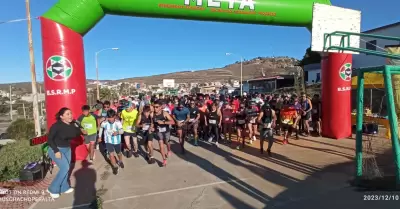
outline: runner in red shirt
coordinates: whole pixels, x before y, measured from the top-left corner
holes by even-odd
[[[240,101],[238,97],[236,96],[234,100],[232,102],[233,106],[232,104],[235,114],[239,109],[240,105]]]
[[[233,109],[231,105],[227,102],[225,102],[222,108],[222,116],[223,118],[222,123],[223,135],[223,139],[227,139],[227,133],[229,137],[228,140],[229,143],[232,142],[231,138],[233,125],[234,121],[235,114],[233,113]]]

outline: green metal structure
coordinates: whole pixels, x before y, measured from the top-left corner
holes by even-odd
[[[400,188],[400,147],[399,143],[398,120],[395,108],[392,81],[392,74],[400,74],[400,66],[384,65],[385,66],[370,67],[357,69],[358,81],[357,94],[356,139],[356,184],[359,183],[362,178],[363,172],[362,166],[363,146],[362,133],[364,98],[364,73],[372,72],[375,73],[383,73],[388,109],[388,115],[390,126],[392,149],[396,173],[396,183],[397,188]],[[400,37],[393,37],[370,34],[366,34],[339,31],[324,35],[324,51],[334,50],[338,50],[339,52],[350,51],[394,59],[400,59],[400,54],[391,54],[387,52],[382,52],[359,48],[350,47],[350,36],[355,36],[366,37],[385,40],[400,41]],[[331,38],[335,36],[340,36],[341,41],[339,46],[332,46]]]

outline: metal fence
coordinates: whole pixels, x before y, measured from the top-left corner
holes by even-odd
[[[21,118],[29,119],[33,119],[33,103],[31,102],[25,102],[21,103],[5,104],[0,104],[0,121],[10,121]],[[45,105],[44,101],[40,101],[38,105],[39,111],[39,115],[41,116],[45,116]]]

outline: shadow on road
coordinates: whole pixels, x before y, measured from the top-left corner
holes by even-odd
[[[355,189],[350,187],[347,181],[353,178],[355,162],[350,162],[334,164],[323,168],[319,168],[314,166],[288,158],[280,154],[274,153],[272,157],[267,157],[267,154],[261,155],[259,149],[252,147],[246,147],[241,151],[278,165],[300,172],[308,176],[304,180],[296,179],[277,170],[271,169],[256,162],[245,159],[232,153],[205,143],[201,143],[200,149],[203,148],[225,158],[229,163],[246,169],[268,182],[278,185],[287,189],[276,196],[272,197],[246,182],[238,180],[237,178],[219,166],[200,156],[188,150],[185,155],[176,154],[177,156],[196,165],[205,171],[213,175],[222,180],[227,181],[227,183],[243,193],[253,198],[265,206],[264,209],[271,208],[337,208],[339,207],[346,208],[346,204],[336,203],[340,199],[346,199],[345,194],[341,192],[344,188],[354,196],[354,194],[362,197],[363,193],[357,193]],[[216,190],[233,208],[242,209],[252,209],[256,207],[236,198],[227,191],[217,188]],[[352,158],[348,154],[335,152],[333,150],[323,149],[318,151],[333,155],[339,155],[348,159]],[[353,205],[357,207],[363,205],[364,208],[371,208],[361,200],[353,200]],[[172,150],[176,153],[180,153],[180,148],[178,143],[172,141]],[[301,148],[310,149],[314,149],[311,147],[300,146]],[[311,203],[316,199],[316,207]],[[304,205],[300,207],[297,203]],[[238,181],[228,181],[236,179]],[[334,205],[338,207],[330,207]]]
[[[82,167],[77,170],[73,174],[76,180],[74,194],[73,208],[79,208],[88,207],[87,204],[91,204],[91,208],[97,208],[97,197],[95,184],[97,180],[97,178],[96,171],[92,168],[88,167],[91,165],[86,161],[82,161]]]

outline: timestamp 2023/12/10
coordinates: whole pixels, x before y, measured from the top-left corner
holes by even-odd
[[[400,195],[398,194],[367,194],[363,195],[363,200],[366,201],[398,201],[400,199]]]

